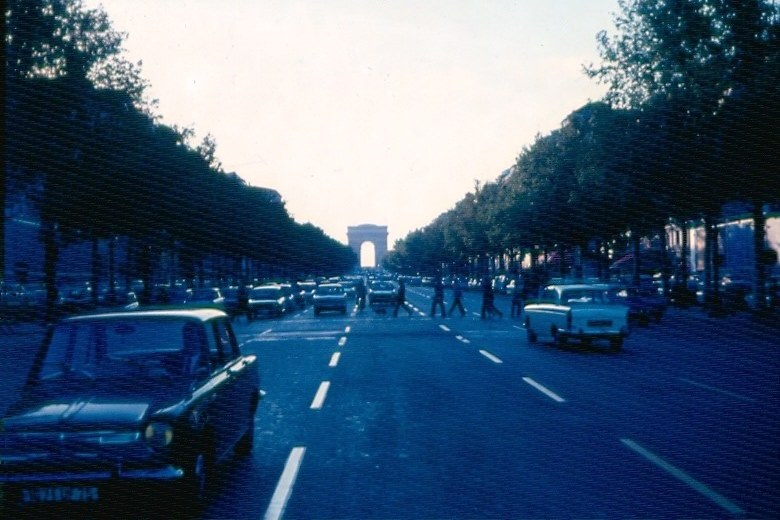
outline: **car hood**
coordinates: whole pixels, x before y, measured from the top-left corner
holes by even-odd
[[[136,388],[127,392],[101,390],[72,392],[57,390],[50,385],[29,389],[18,402],[10,408],[3,422],[5,431],[24,430],[73,429],[107,427],[119,427],[137,425],[141,423],[152,413],[176,401],[170,397],[177,394],[169,387],[159,387]]]

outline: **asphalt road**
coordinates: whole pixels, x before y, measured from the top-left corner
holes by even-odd
[[[777,518],[780,514],[780,409],[779,328],[756,324],[746,316],[712,320],[700,311],[671,309],[661,324],[633,330],[621,353],[610,353],[607,345],[559,347],[527,343],[521,321],[508,319],[509,301],[497,298],[505,319],[479,320],[479,294],[466,293],[467,317],[429,318],[431,290],[408,287],[407,297],[419,310],[413,317],[376,314],[368,310],[347,316],[324,314],[315,318],[310,309],[279,320],[239,321],[234,325],[246,351],[260,355],[262,384],[267,393],[256,417],[256,445],[251,458],[230,463],[219,470],[205,518],[279,518]],[[7,360],[26,357],[10,351],[7,336],[0,339],[0,375],[4,400],[15,390],[5,383],[7,374],[20,371]]]

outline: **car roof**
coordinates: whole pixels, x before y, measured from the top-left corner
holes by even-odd
[[[131,311],[96,313],[69,317],[62,320],[63,323],[85,321],[123,319],[140,319],[144,318],[161,319],[185,319],[204,322],[213,319],[226,316],[224,312],[218,309],[208,308],[187,309],[169,308],[164,309],[152,309]]]
[[[579,290],[589,289],[592,290],[602,290],[606,287],[604,285],[594,284],[553,284],[551,285],[547,285],[544,289],[552,289],[561,291],[570,289]]]

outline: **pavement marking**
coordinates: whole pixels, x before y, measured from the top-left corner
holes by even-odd
[[[531,378],[529,377],[523,377],[523,381],[535,388],[557,402],[565,402],[565,399],[564,399],[552,391],[548,389]]]
[[[489,352],[485,350],[479,350],[480,353],[487,358],[497,364],[500,364],[504,362],[499,358]]]
[[[748,402],[756,402],[755,399],[722,389],[712,386],[704,384],[691,380],[684,378],[678,378],[679,380],[689,384],[695,386],[728,396],[741,400]]]
[[[525,327],[514,325],[511,326],[516,329],[523,330],[525,329]]]
[[[341,347],[345,345],[347,341],[347,340],[346,336],[342,336],[339,340],[338,342],[338,346]]]
[[[439,327],[442,330],[446,332],[449,332],[450,330],[446,325],[440,324]]]
[[[471,341],[465,338],[461,335],[457,335],[456,338],[458,340],[465,344],[469,344],[470,342]]]
[[[295,447],[291,451],[288,457],[282,474],[278,482],[273,495],[264,516],[264,520],[277,520],[281,519],[292,491],[306,448],[304,447]]]
[[[327,393],[330,386],[330,381],[323,381],[320,385],[311,404],[310,409],[317,410],[322,408]]]
[[[730,513],[736,515],[744,514],[744,510],[737,505],[718,493],[660,457],[647,450],[637,443],[629,439],[620,439],[622,443],[654,464],[689,486],[707,498],[711,500]]]
[[[260,335],[264,335],[270,333],[273,329],[270,328],[266,330],[261,333]]]
[[[243,342],[246,344],[257,342],[268,342],[285,341],[289,341],[293,338],[286,337],[282,337],[270,336],[269,337],[257,338],[252,338]],[[305,341],[331,341],[336,339],[336,336],[319,336],[317,337],[309,337],[299,338]]]
[[[344,330],[344,333],[347,334],[351,331],[351,326],[346,326]]]
[[[329,363],[329,367],[336,367],[338,364],[340,357],[341,353],[339,352],[334,352],[331,358]]]

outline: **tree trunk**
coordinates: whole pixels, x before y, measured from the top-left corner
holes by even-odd
[[[53,222],[44,220],[42,223],[41,231],[44,250],[44,255],[43,272],[46,295],[45,311],[44,315],[46,323],[52,323],[56,318],[56,309],[58,294],[56,279],[57,263],[59,254],[56,233]]]
[[[662,255],[661,259],[662,265],[661,267],[662,271],[662,285],[663,295],[666,297],[669,293],[670,258],[667,250],[668,248],[667,234],[666,226],[664,226],[660,235],[661,247]]]
[[[633,285],[638,287],[640,283],[641,260],[640,255],[640,238],[638,232],[631,232],[631,239],[633,258],[633,264],[632,281]]]
[[[689,264],[690,250],[687,221],[682,221],[682,236],[681,257],[681,261],[679,273],[679,279],[675,280],[677,285],[681,285],[687,288],[688,277],[689,275]]]
[[[116,292],[115,288],[116,276],[115,269],[116,271],[115,252],[115,237],[112,236],[109,240],[108,244],[109,248],[108,257],[108,290],[107,294],[108,300],[111,305],[115,304],[116,300]]]
[[[99,298],[100,289],[99,285],[101,268],[101,261],[99,253],[99,240],[97,237],[93,237],[91,241],[91,258],[92,262],[91,271],[91,302],[93,307],[97,307]]]
[[[765,247],[765,228],[766,222],[761,202],[753,201],[752,209],[754,225],[753,235],[754,261],[754,269],[755,273],[753,283],[753,291],[756,312],[760,312],[766,310],[766,276],[765,257],[764,253]]]

